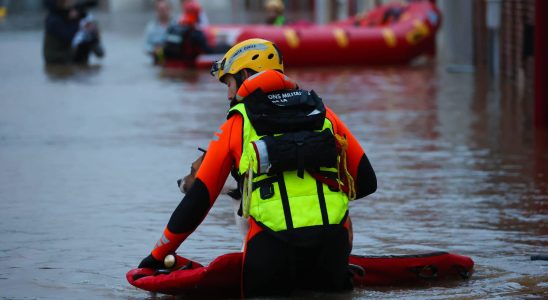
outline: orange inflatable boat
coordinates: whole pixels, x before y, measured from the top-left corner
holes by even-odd
[[[361,17],[353,17],[346,20],[325,25],[298,24],[279,27],[267,25],[214,25],[204,28],[208,42],[212,49],[227,49],[238,42],[251,38],[263,38],[274,42],[283,54],[285,66],[363,65],[398,64],[406,64],[415,58],[424,54],[433,53],[436,33],[441,23],[441,13],[434,4],[428,1],[416,1],[405,5],[399,4],[391,4],[380,6]],[[218,51],[218,54],[210,54],[198,56],[197,67],[210,67],[212,62],[220,58],[225,51]]]

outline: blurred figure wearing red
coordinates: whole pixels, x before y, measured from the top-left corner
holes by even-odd
[[[182,12],[179,19],[179,23],[190,22],[194,24],[198,28],[202,28],[209,25],[209,21],[204,9],[202,7],[198,1],[194,0],[181,0],[180,3]]]
[[[187,67],[194,67],[197,57],[201,54],[211,52],[205,35],[199,25],[202,9],[200,4],[196,1],[184,1],[183,13],[177,24],[168,28],[166,42],[164,46],[164,55],[166,60],[173,64],[181,65]]]

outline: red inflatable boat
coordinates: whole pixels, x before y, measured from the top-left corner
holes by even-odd
[[[426,282],[430,283],[441,280],[466,279],[472,274],[474,262],[469,257],[443,252],[436,252],[418,255],[386,256],[364,256],[350,255],[349,268],[353,274],[354,287],[379,286],[401,286],[418,285]],[[242,260],[242,253],[229,253],[217,258],[206,267],[196,262],[178,256],[175,271],[146,269],[140,268],[129,271],[126,276],[129,283],[141,289],[148,291],[174,295],[184,294],[211,295],[222,295],[226,297],[237,297],[240,292],[240,279]]]
[[[280,27],[265,25],[227,25],[209,26],[204,29],[209,45],[214,49],[224,49],[217,55],[203,55],[197,58],[197,67],[210,67],[213,61],[219,59],[230,46],[250,38],[263,38],[274,42],[282,52],[285,66],[355,65],[404,64],[423,54],[434,51],[435,37],[441,22],[441,15],[436,6],[428,1],[418,1],[406,5],[396,4],[391,4],[380,6],[367,14],[363,18],[353,17],[343,21],[325,25],[299,24]],[[180,66],[174,61],[167,61],[165,65],[173,67]]]

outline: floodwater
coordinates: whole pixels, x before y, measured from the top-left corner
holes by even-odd
[[[224,119],[227,108],[225,89],[204,70],[188,71],[170,74],[152,66],[142,52],[140,28],[124,29],[109,21],[103,35],[107,56],[86,68],[69,67],[45,68],[41,59],[42,31],[37,27],[21,29],[0,29],[0,297],[10,299],[149,299],[155,296],[132,287],[125,281],[125,273],[149,253],[181,197],[175,181],[187,173],[199,146],[206,147],[211,136]],[[548,140],[545,132],[535,131],[531,125],[531,97],[484,79],[481,74],[448,73],[443,63],[424,63],[416,66],[379,68],[351,67],[286,70],[304,88],[316,90],[350,128],[361,142],[378,176],[378,192],[351,204],[355,240],[353,253],[365,255],[407,254],[443,250],[470,256],[476,262],[475,273],[470,280],[411,288],[382,288],[358,290],[339,298],[449,299],[518,298],[548,298],[548,261],[530,261],[530,256],[548,253]],[[204,263],[224,253],[238,251],[241,245],[239,233],[233,222],[231,203],[228,196],[222,194],[202,225],[179,249],[180,254]]]

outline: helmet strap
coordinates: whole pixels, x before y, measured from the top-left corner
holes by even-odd
[[[235,79],[236,83],[237,89],[239,89],[243,83],[244,79],[243,78],[243,70],[240,70],[239,72],[233,75]]]
[[[243,83],[244,79],[243,78],[243,73],[242,75],[243,70],[242,70],[235,74],[233,74],[233,76],[236,82],[236,86],[238,90],[239,89]],[[232,107],[237,104],[238,104],[238,102],[235,95],[235,97],[232,98],[230,102],[230,107]]]
[[[236,97],[233,97],[230,102],[230,103],[229,107],[231,108],[239,103],[236,99]]]
[[[243,69],[238,72],[239,73],[234,74],[234,77],[236,81],[238,89],[239,89],[245,80],[246,79],[257,73],[253,70],[249,69]]]

